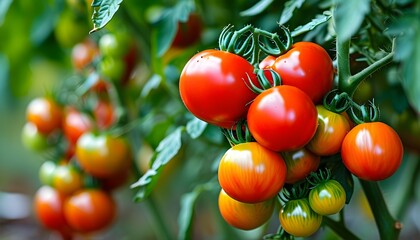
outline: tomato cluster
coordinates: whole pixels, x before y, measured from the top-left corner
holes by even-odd
[[[218,179],[222,189],[219,196],[219,207],[222,217],[234,227],[246,230],[257,228],[267,222],[272,214],[277,197],[281,191],[289,191],[308,183],[299,195],[294,189],[284,200],[279,215],[281,226],[289,234],[300,237],[306,237],[317,231],[322,222],[322,216],[339,213],[347,201],[344,185],[328,175],[322,174],[323,169],[331,170],[327,161],[333,156],[343,159],[339,164],[344,165],[355,176],[365,180],[375,181],[382,180],[392,175],[400,165],[403,152],[401,141],[393,129],[382,122],[363,123],[355,127],[345,112],[337,113],[329,110],[320,103],[333,88],[334,67],[328,53],[319,45],[309,42],[297,42],[288,50],[277,57],[269,55],[259,63],[257,69],[243,57],[238,54],[222,50],[206,50],[198,53],[189,60],[182,71],[179,84],[181,98],[188,110],[199,119],[219,127],[225,132],[231,146],[219,162]],[[278,75],[281,80],[281,85],[277,85],[273,79]],[[241,137],[234,138],[242,135],[249,136],[245,140]],[[261,70],[265,77],[261,81]],[[313,174],[316,181],[310,180]],[[254,91],[255,87],[261,91]]]

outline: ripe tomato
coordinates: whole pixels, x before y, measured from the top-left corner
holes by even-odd
[[[53,178],[53,185],[56,190],[63,194],[68,195],[72,194],[73,193],[82,188],[84,184],[83,179],[84,181],[83,176],[81,172],[80,172],[71,165],[69,164],[64,164],[56,167],[54,171]]]
[[[69,141],[70,143],[75,144],[80,136],[84,133],[93,129],[93,125],[91,119],[85,114],[84,114],[73,108],[71,108],[66,111],[64,118],[63,125],[63,130],[64,134]]]
[[[202,30],[202,23],[200,17],[196,14],[191,14],[188,19],[187,22],[178,22],[178,29],[172,43],[172,47],[176,47],[181,48],[187,47],[195,43],[200,39]]]
[[[284,230],[288,233],[296,237],[307,237],[311,235],[316,232],[319,228],[322,222],[322,216],[318,214],[312,210],[309,204],[308,199],[302,198],[303,199],[298,199],[287,201],[280,211],[279,215],[280,223]]]
[[[71,57],[73,65],[76,70],[80,71],[87,67],[94,59],[99,53],[99,51],[96,45],[93,41],[89,40],[86,40],[82,42],[77,44],[72,48]]]
[[[304,179],[312,172],[317,170],[320,162],[320,157],[307,150],[306,147],[298,150],[289,152],[285,152],[282,154],[286,164],[287,170],[286,183],[292,184]]]
[[[236,200],[232,198],[222,189],[220,192],[218,200],[219,209],[222,216],[226,222],[235,227],[244,230],[249,230],[254,229],[262,225],[268,221],[272,215],[274,210],[275,202],[275,198],[270,199],[263,202],[255,203],[244,203]]]
[[[343,162],[347,169],[356,176],[364,180],[377,181],[385,179],[389,177],[397,170],[401,163],[403,155],[403,148],[402,143],[397,133],[389,126],[381,122],[373,122],[371,123],[365,123],[355,126],[345,137],[342,144],[341,154]]]
[[[49,134],[55,130],[59,129],[61,127],[62,115],[61,107],[54,101],[52,99],[40,97],[41,98],[36,98],[31,101],[27,107],[26,112],[26,117],[28,122],[32,122],[37,128],[40,133],[45,134]]]
[[[274,63],[276,59],[276,57],[269,55],[267,57],[262,60],[259,64],[259,68],[262,69],[270,69],[271,67]]]
[[[64,204],[64,211],[65,217],[70,227],[77,231],[85,233],[101,230],[109,225],[114,219],[116,212],[116,205],[111,195],[101,190],[95,189],[85,189],[75,193],[66,200]]]
[[[311,190],[309,194],[309,203],[311,208],[317,213],[321,215],[328,215],[335,214],[341,211],[345,204],[346,198],[346,193],[342,185],[335,180],[331,179],[324,182],[320,183],[313,188]]]
[[[76,145],[76,158],[83,170],[95,177],[104,178],[114,176],[119,173],[130,167],[131,159],[131,154],[129,145],[127,141],[124,137],[116,137],[106,133],[95,134],[91,132],[85,132],[79,139]]]
[[[314,136],[311,140],[306,147],[311,151],[316,154],[322,156],[326,156],[335,154],[340,151],[342,142],[344,138],[351,128],[349,123],[345,116],[327,110],[321,105],[317,106],[318,118],[318,126],[316,132]]]
[[[41,152],[45,150],[49,147],[48,140],[47,136],[46,136],[39,132],[35,124],[34,124],[30,122],[26,122],[22,130],[22,134],[21,136],[23,145],[28,149],[37,152]]]
[[[64,196],[57,191],[53,188],[48,186],[43,186],[38,189],[35,195],[34,200],[34,207],[37,217],[42,224],[47,228],[57,230],[64,228],[67,224],[64,214]]]
[[[218,174],[219,183],[227,194],[238,201],[248,203],[255,203],[265,201],[274,197],[280,191],[284,184],[286,177],[286,165],[282,157],[278,154],[263,147],[259,144],[255,142],[248,142],[235,145],[226,152],[219,163]]]
[[[257,95],[250,90],[247,86],[248,77],[250,77],[255,84],[257,84],[256,76],[253,72],[254,68],[250,63],[243,58],[232,53],[216,50],[205,50],[192,57],[185,66],[181,74],[179,83],[180,93],[182,100],[189,111],[198,118],[209,123],[225,128],[230,128],[236,124],[236,122],[245,117],[250,103]]]
[[[311,100],[304,92],[297,88],[292,86],[283,85],[281,86],[273,87],[263,92],[257,96],[250,106],[247,117],[249,130],[258,143],[267,148],[274,151],[290,151],[302,148],[306,144],[307,144],[314,135],[317,127],[317,114],[315,106]]]
[[[308,42],[298,42],[293,45],[291,49],[284,54],[279,56],[271,67],[275,71],[282,77],[282,84],[294,86],[302,90],[316,103],[320,102],[325,94],[330,91],[333,85],[333,79],[334,71],[332,61],[327,52],[320,46],[314,43]]]
[[[99,100],[94,108],[93,114],[95,118],[95,119],[98,129],[103,130],[110,128],[115,122],[116,121],[116,117],[114,112],[114,107],[110,101],[106,100]]]

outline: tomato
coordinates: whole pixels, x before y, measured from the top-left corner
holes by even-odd
[[[323,99],[324,95],[330,91],[333,85],[333,79],[334,71],[332,61],[327,52],[320,46],[314,43],[308,42],[298,42],[293,45],[289,51],[279,56],[271,67],[275,71],[282,77],[282,84],[294,86],[302,90],[312,99],[314,103],[318,103]]]
[[[309,194],[309,203],[311,208],[317,213],[321,215],[328,215],[335,214],[341,211],[345,204],[346,198],[346,194],[345,190],[341,184],[335,180],[331,179],[318,184],[313,188],[312,188]]]
[[[355,126],[345,137],[342,144],[341,154],[343,162],[347,169],[356,176],[364,180],[377,181],[385,179],[389,177],[397,170],[401,163],[403,155],[403,148],[402,143],[397,133],[389,126],[381,122],[373,122],[371,123],[365,123]]]
[[[80,189],[84,186],[83,177],[82,173],[79,171],[73,166],[69,164],[64,164],[56,167],[54,171],[53,178],[53,185],[56,190],[66,195],[69,195],[75,192]]]
[[[286,164],[287,168],[287,174],[285,182],[291,184],[295,183],[306,178],[311,172],[316,171],[320,163],[320,157],[307,150],[306,147],[298,150],[289,152],[285,152],[282,154]]]
[[[61,128],[62,115],[62,111],[60,106],[54,101],[52,99],[40,97],[41,98],[36,98],[31,101],[27,107],[26,112],[26,117],[28,122],[32,122],[37,128],[40,133],[45,134],[49,134],[57,129]]]
[[[116,214],[116,205],[111,195],[99,189],[85,189],[75,193],[66,200],[64,204],[64,211],[65,217],[70,227],[77,231],[85,233],[101,230],[108,226],[113,220]]]
[[[131,171],[131,169],[126,169],[122,172],[119,172],[115,174],[112,176],[104,178],[98,178],[99,182],[100,181],[101,188],[107,191],[110,191],[115,190],[123,186],[129,181],[132,176]]]
[[[80,136],[84,133],[93,129],[93,125],[91,119],[85,114],[84,114],[73,108],[71,108],[66,111],[64,118],[63,125],[63,130],[64,134],[69,141],[70,143],[75,144]]]
[[[314,153],[321,156],[326,156],[335,154],[340,151],[342,142],[344,138],[351,128],[349,123],[345,116],[330,111],[326,109],[321,105],[317,106],[318,118],[318,126],[316,132],[314,136],[308,144],[307,148]]]
[[[276,57],[269,55],[267,57],[262,60],[259,64],[259,68],[262,69],[270,69],[271,67],[274,63],[276,59]]]
[[[44,185],[53,186],[53,180],[55,172],[55,171],[57,167],[56,163],[55,163],[51,161],[45,161],[41,166],[39,169],[39,176],[40,182]]]
[[[232,198],[222,189],[220,192],[218,200],[219,209],[222,216],[225,221],[234,227],[244,230],[249,230],[254,229],[262,225],[268,221],[272,215],[274,210],[275,202],[275,198],[269,199],[265,201],[257,203],[244,203],[236,200]]]
[[[311,235],[316,232],[319,228],[322,222],[322,216],[313,211],[310,206],[308,199],[302,198],[288,201],[281,209],[279,215],[280,223],[284,230],[288,233],[296,237],[307,237]]]
[[[238,201],[248,203],[255,203],[265,201],[276,196],[283,186],[286,178],[286,165],[282,157],[278,154],[263,147],[259,144],[255,142],[248,142],[235,145],[226,152],[219,163],[218,174],[219,183],[227,194]]]
[[[123,60],[123,59],[112,57],[105,57],[103,58],[102,58],[99,64],[99,69],[103,76],[107,77],[108,78],[113,81],[118,82],[122,77],[125,71],[125,64]]]
[[[196,14],[191,14],[186,22],[178,22],[178,26],[176,34],[172,43],[172,47],[176,47],[181,48],[187,47],[195,43],[200,39],[202,30],[202,23],[200,17]]]
[[[114,111],[114,107],[112,103],[110,101],[106,100],[101,100],[100,98],[94,108],[93,115],[94,115],[97,126],[99,129],[104,130],[109,128],[115,123],[116,119],[116,117]]]
[[[232,53],[216,50],[205,50],[193,56],[184,67],[180,77],[179,85],[181,98],[188,110],[199,119],[223,128],[231,128],[238,121],[245,117],[250,103],[256,96],[247,86],[248,77],[250,77],[255,84],[257,84],[256,76],[253,72],[254,68],[250,63],[243,58]]]
[[[105,33],[99,40],[99,49],[102,55],[106,57],[121,58],[128,52],[130,45],[130,38],[125,34],[127,33],[120,33],[116,34],[112,33]]]
[[[258,143],[267,148],[274,151],[290,151],[302,148],[306,144],[307,144],[314,135],[317,127],[317,112],[315,106],[311,100],[304,92],[297,88],[292,86],[283,85],[268,89],[257,96],[250,106],[247,117],[248,125],[250,132]]]
[[[53,188],[48,186],[43,186],[38,189],[34,197],[34,208],[38,219],[46,228],[58,230],[68,225],[67,224],[64,214],[64,203],[65,197]]]
[[[72,63],[75,69],[80,71],[87,67],[90,63],[91,64],[95,57],[97,57],[99,53],[99,51],[96,45],[93,41],[89,40],[86,40],[82,42],[77,44],[72,48],[71,57]]]
[[[123,136],[118,137],[105,133],[95,134],[91,132],[85,132],[79,139],[76,145],[76,157],[82,169],[93,176],[100,178],[104,178],[114,176],[119,173],[130,167],[131,161],[131,151],[127,140]]]
[[[39,132],[35,124],[34,124],[30,122],[26,122],[22,130],[22,134],[21,136],[23,145],[28,149],[37,152],[41,152],[49,148],[48,140],[47,136],[46,136]]]

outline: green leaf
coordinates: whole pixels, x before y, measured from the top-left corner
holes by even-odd
[[[159,85],[161,84],[162,78],[160,75],[156,74],[154,74],[146,83],[142,89],[141,92],[141,97],[143,98],[147,97],[150,93],[152,91],[156,89],[158,89]]]
[[[336,34],[344,41],[350,38],[353,34],[357,32],[363,21],[366,14],[368,14],[370,10],[370,0],[337,0],[336,12],[335,13],[336,19],[335,26]]]
[[[290,0],[286,2],[280,18],[279,24],[282,25],[283,25],[291,19],[293,15],[294,10],[300,8],[303,4],[306,1],[304,0]]]
[[[101,29],[106,26],[107,23],[111,20],[114,15],[118,10],[123,0],[93,0],[92,4],[93,10],[92,20],[93,22],[93,29],[89,32],[91,33],[95,32]]]
[[[240,11],[240,16],[254,16],[259,14],[263,12],[273,1],[274,0],[261,0],[254,5],[248,9],[241,12]]]
[[[186,128],[187,132],[193,140],[197,138],[203,133],[206,128],[208,124],[205,122],[197,118],[195,118],[193,119],[187,123]]]
[[[36,45],[40,45],[50,34],[54,29],[56,23],[62,11],[64,6],[64,2],[60,0],[55,0],[53,5],[48,4],[46,8],[42,14],[37,17],[33,23],[31,30],[30,36],[31,42]]]
[[[293,38],[299,35],[312,30],[316,27],[330,20],[332,16],[331,14],[332,13],[327,11],[322,14],[324,15],[316,15],[316,17],[306,24],[302,26],[297,27],[296,29],[291,32]]]
[[[3,0],[1,1],[0,2],[0,27],[3,24],[4,20],[5,17],[11,4],[14,1],[12,0]]]

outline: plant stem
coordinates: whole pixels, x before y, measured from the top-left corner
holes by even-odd
[[[171,239],[173,238],[169,231],[166,224],[165,224],[161,214],[152,195],[149,195],[144,201],[147,206],[147,208],[152,216],[154,223],[155,231],[157,235],[158,239],[165,240]]]
[[[330,218],[331,217],[324,216],[323,218],[323,222],[329,227],[337,234],[342,238],[344,239],[351,240],[359,240],[360,238],[353,234],[345,225]]]
[[[402,227],[401,223],[395,220],[391,215],[386,204],[384,199],[380,188],[378,183],[374,181],[367,181],[359,179],[360,182],[368,201],[372,211],[379,233],[381,239],[386,240],[393,240],[398,239],[399,233]]]

